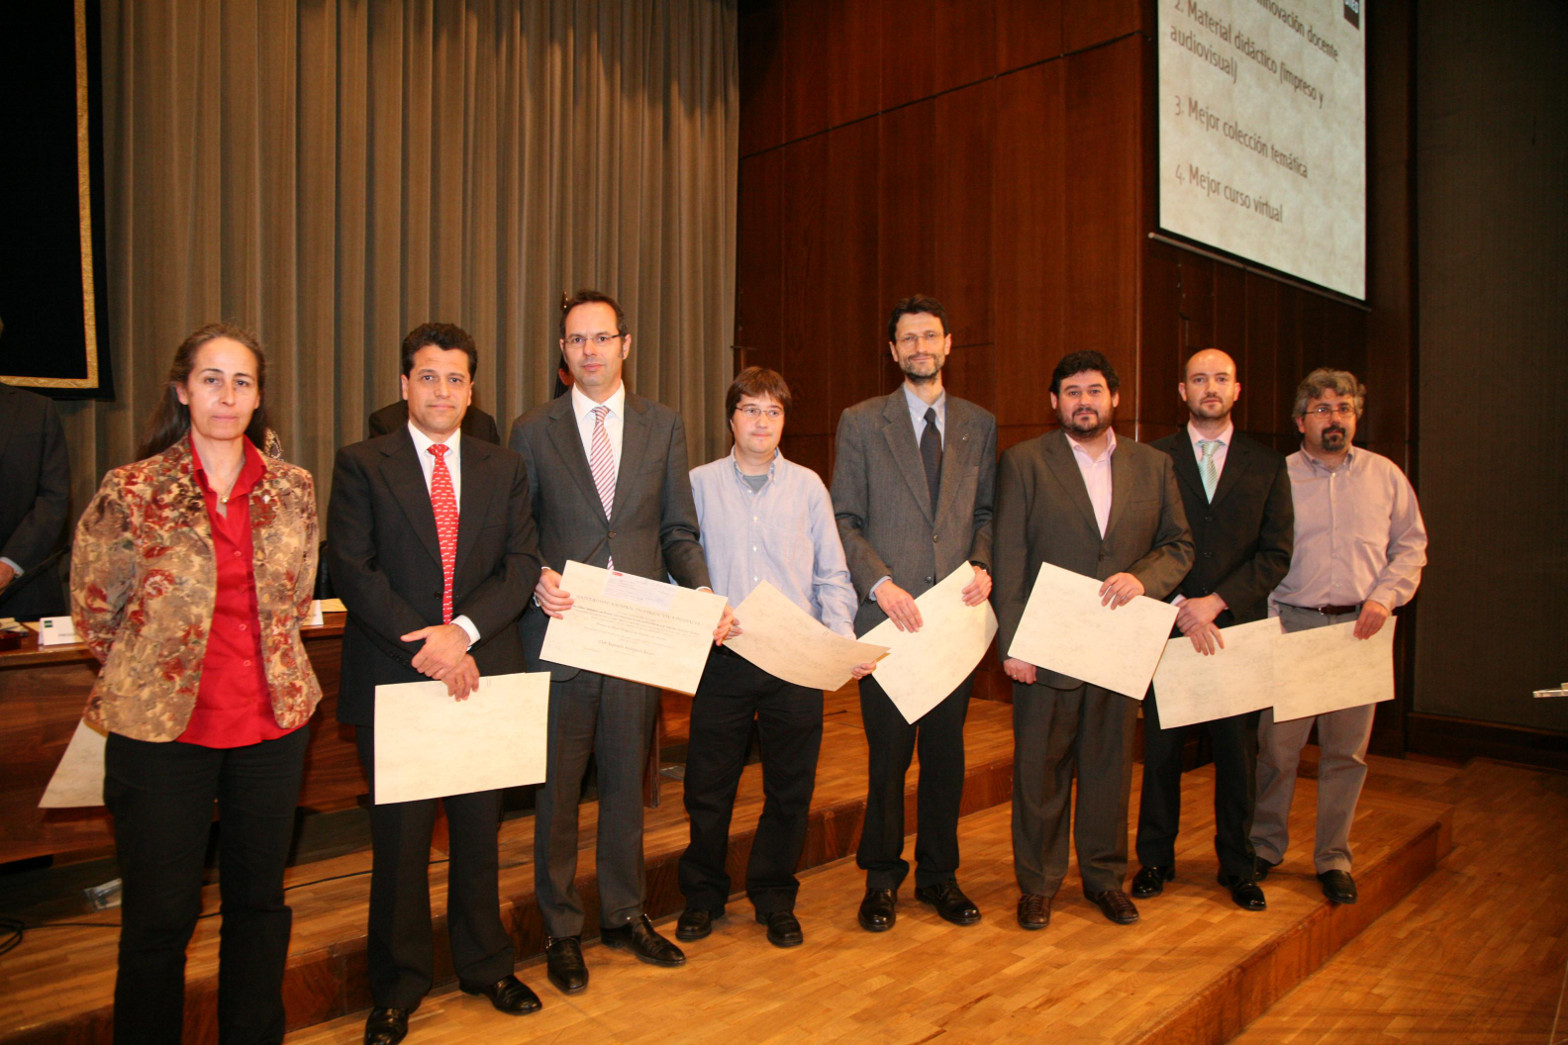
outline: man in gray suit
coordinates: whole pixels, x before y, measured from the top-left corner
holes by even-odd
[[[599,810],[596,847],[601,942],[655,965],[676,966],[686,961],[680,949],[657,933],[644,913],[642,780],[659,701],[659,689],[539,659],[548,619],[568,613],[573,603],[558,574],[569,559],[658,580],[673,576],[682,586],[708,588],[709,581],[688,474],[684,428],[673,410],[626,391],[621,367],[632,346],[623,311],[612,297],[584,289],[563,302],[560,348],[575,380],[569,393],[532,409],[513,425],[509,446],[526,460],[543,570],[520,626],[529,664],[552,673],[546,780],[536,796],[534,882],[547,934],[547,974],[552,983],[568,995],[585,989],[589,978],[579,942],[586,912],[575,884],[578,848],[578,805],[589,755],[596,756]],[[714,635],[718,642],[728,630],[729,612]]]
[[[1000,463],[997,500],[995,605],[1004,670],[1014,681],[1013,847],[1016,873],[1021,893],[1017,921],[1026,929],[1042,929],[1049,923],[1050,903],[1068,867],[1068,803],[1076,763],[1078,779],[1074,836],[1086,896],[1113,922],[1129,925],[1139,914],[1122,888],[1127,863],[1127,822],[1136,700],[1006,655],[1042,561],[1102,580],[1101,601],[1115,609],[1141,594],[1163,600],[1175,589],[1193,563],[1193,547],[1170,455],[1128,440],[1118,441],[1111,425],[1119,399],[1117,374],[1100,352],[1082,351],[1066,355],[1053,372],[1050,397],[1061,427],[1008,449]]]
[[[838,425],[832,497],[852,580],[861,601],[853,627],[859,636],[889,618],[903,631],[918,631],[923,623],[915,598],[968,562],[975,577],[963,590],[964,603],[978,606],[990,593],[991,520],[995,474],[996,421],[990,412],[944,392],[940,371],[953,347],[942,305],[932,298],[915,296],[897,302],[888,323],[889,350],[906,377],[900,390],[859,403],[844,412]],[[860,682],[861,708],[870,756],[867,806],[856,863],[868,873],[859,924],[872,933],[891,929],[896,917],[897,890],[910,867],[902,857],[904,830],[904,778],[917,745],[920,757],[915,895],[949,921],[963,926],[978,922],[981,914],[956,883],[959,856],[957,825],[964,774],[963,728],[973,679],[969,678],[914,724],[907,722],[873,676]]]

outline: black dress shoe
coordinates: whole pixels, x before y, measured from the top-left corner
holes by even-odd
[[[1051,897],[1039,894],[1030,894],[1026,893],[1021,895],[1018,903],[1017,916],[1019,925],[1026,930],[1039,930],[1049,926]]]
[[[1321,885],[1324,895],[1333,903],[1343,905],[1352,905],[1357,903],[1358,897],[1357,889],[1352,875],[1347,871],[1337,869],[1319,873],[1317,877]]]
[[[1271,872],[1280,866],[1280,861],[1270,861],[1260,856],[1255,856],[1254,861],[1255,872],[1254,875],[1255,879],[1260,882],[1266,879]]]
[[[858,919],[861,926],[869,932],[882,932],[892,928],[896,920],[896,907],[897,899],[896,890],[888,888],[868,888],[859,909]]]
[[[962,891],[955,881],[950,880],[933,885],[916,887],[915,899],[933,906],[942,918],[954,924],[966,926],[978,923],[982,917],[977,908]]]
[[[1175,874],[1174,867],[1170,865],[1150,865],[1141,867],[1134,877],[1130,891],[1133,898],[1145,899],[1162,894],[1165,882],[1174,880]]]
[[[541,1008],[542,1003],[535,993],[514,975],[509,974],[490,985],[479,988],[461,987],[463,993],[471,995],[485,995],[497,1011],[512,1015],[522,1015],[534,1012]]]
[[[680,941],[693,941],[705,938],[711,934],[713,918],[712,913],[705,909],[687,907],[678,918],[675,934]]]
[[[1235,904],[1245,910],[1258,911],[1265,910],[1267,905],[1263,892],[1254,878],[1244,876],[1230,875],[1222,871],[1217,876],[1218,884],[1228,889]]]
[[[408,1009],[385,1007],[373,1007],[370,1011],[366,1023],[363,1040],[365,1045],[396,1045],[403,1040],[407,1033],[409,1016],[412,1010]]]
[[[797,946],[803,943],[803,932],[799,922],[791,911],[776,911],[765,914],[759,911],[756,915],[757,922],[767,926],[767,940],[775,946],[785,948]]]
[[[684,964],[686,959],[682,951],[659,934],[653,927],[647,915],[643,914],[625,925],[617,927],[601,927],[601,942],[613,949],[627,949],[644,962],[661,966],[672,967]]]
[[[1111,921],[1118,924],[1132,924],[1139,920],[1139,911],[1124,891],[1117,889],[1094,893],[1086,892],[1086,897],[1098,906],[1104,915]]]
[[[579,935],[561,938],[548,938],[546,947],[547,977],[564,994],[578,994],[588,987],[589,973],[583,957]]]

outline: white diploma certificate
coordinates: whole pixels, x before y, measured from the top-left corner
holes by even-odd
[[[562,572],[560,586],[573,598],[573,606],[562,617],[549,619],[540,656],[544,660],[693,695],[701,678],[726,601],[723,596],[570,561]]]
[[[988,601],[969,607],[962,602],[962,589],[974,580],[974,568],[966,562],[915,600],[923,621],[919,632],[902,632],[888,619],[863,636],[861,641],[887,647],[890,653],[878,663],[873,676],[907,721],[913,724],[949,695],[974,670],[993,639],[999,625]]]
[[[726,640],[727,647],[768,674],[806,688],[833,691],[848,683],[856,666],[877,660],[888,652],[887,647],[860,642],[832,632],[767,581],[761,581],[734,611],[742,631]]]
[[[550,674],[544,672],[481,676],[479,687],[463,702],[448,695],[444,682],[432,681],[376,686],[374,803],[384,804],[470,793],[543,782],[546,770],[546,741]]]
[[[1199,654],[1186,636],[1170,638],[1153,678],[1160,726],[1167,729],[1234,716],[1273,705],[1275,697],[1275,651],[1283,632],[1278,618],[1267,618],[1219,630],[1225,646],[1211,655]]]
[[[1139,700],[1143,699],[1175,620],[1178,607],[1140,595],[1115,609],[1102,605],[1099,590],[1104,582],[1043,562],[1007,655]]]
[[[69,808],[103,806],[106,735],[92,728],[84,721],[80,721],[39,803],[39,808]]]
[[[1353,637],[1354,621],[1283,634],[1276,643],[1274,720],[1285,721],[1388,700],[1394,696],[1392,649],[1396,618],[1389,617],[1376,635],[1364,640]]]

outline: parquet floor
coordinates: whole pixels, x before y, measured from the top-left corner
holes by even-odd
[[[1552,1038],[1554,1015],[1568,1003],[1563,995],[1568,967],[1568,776],[1478,760],[1448,779],[1435,783],[1374,772],[1367,782],[1382,794],[1400,790],[1454,806],[1452,851],[1424,882],[1234,1040],[1248,1045],[1419,1042],[1425,1045],[1568,1042],[1568,1011],[1563,1011]]]
[[[593,944],[585,948],[593,979],[587,993],[568,999],[548,984],[540,959],[521,964],[517,973],[544,998],[544,1011],[524,1018],[501,1017],[483,1001],[450,990],[432,995],[411,1021],[410,1043],[515,1042],[735,1043],[740,1042],[1083,1042],[1195,1040],[1172,1030],[1195,998],[1208,992],[1222,1008],[1239,961],[1319,930],[1328,912],[1309,867],[1292,860],[1268,885],[1269,912],[1240,913],[1213,881],[1212,812],[1203,809],[1212,777],[1207,768],[1191,774],[1179,878],[1162,897],[1142,903],[1143,919],[1131,928],[1111,925],[1069,881],[1058,898],[1049,929],[1028,933],[1016,927],[1007,804],[975,813],[962,822],[963,882],[986,916],[978,927],[954,928],[905,894],[894,930],[868,935],[854,923],[864,879],[849,859],[806,873],[797,907],[808,939],[804,946],[783,952],[768,945],[744,898],[735,902],[709,939],[687,946],[688,965],[674,970],[651,967]],[[1445,810],[1420,798],[1368,792],[1358,827],[1366,868],[1386,867]],[[292,1034],[295,1045],[349,1045],[360,1040],[363,1013]],[[1303,779],[1298,800],[1310,811],[1316,785]]]

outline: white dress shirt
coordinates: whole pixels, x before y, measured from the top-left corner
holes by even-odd
[[[594,409],[601,405],[610,408],[603,423],[609,440],[615,472],[618,476],[623,442],[624,416],[626,388],[623,380],[614,393],[601,404],[596,403],[584,394],[574,384],[570,393],[585,457],[592,461],[592,435],[594,428]]]
[[[427,496],[430,492],[436,457],[428,449],[436,442],[423,433],[413,422],[409,421],[407,426],[422,470]],[[444,442],[448,449],[444,457],[450,476],[455,500],[461,513],[462,470],[461,465],[461,430],[456,428]],[[468,635],[470,647],[480,639],[480,634],[471,619],[465,615],[454,616],[452,623],[457,625]]]
[[[1097,459],[1092,457],[1087,449],[1069,435],[1068,440],[1085,483],[1101,537],[1105,537],[1112,501],[1112,459],[1117,444],[1114,429],[1106,429],[1107,442],[1105,452]]]

